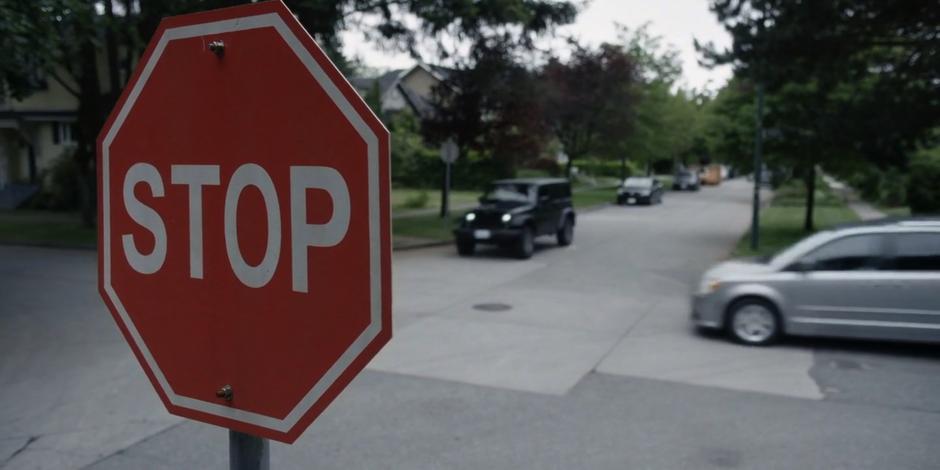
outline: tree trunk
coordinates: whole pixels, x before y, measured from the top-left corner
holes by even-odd
[[[79,52],[81,57],[80,74],[78,78],[79,94],[77,145],[74,155],[78,174],[80,209],[83,224],[87,227],[94,227],[96,221],[97,203],[96,199],[95,140],[104,120],[102,110],[102,96],[97,66],[97,55],[95,46],[90,39],[83,42]]]
[[[622,155],[620,159],[620,179],[622,183],[627,177],[626,174],[626,156]]]
[[[573,157],[569,155],[565,171],[566,178],[570,180],[572,178],[572,174],[574,158]]]
[[[108,25],[105,29],[105,33],[108,77],[109,87],[108,93],[109,97],[109,101],[116,102],[121,88],[119,81],[120,74],[119,71],[118,48],[115,30],[116,26],[112,0],[105,0],[104,5],[106,15],[108,19]]]
[[[809,232],[814,231],[814,210],[815,200],[816,178],[815,165],[810,163],[806,170],[805,181],[806,195],[805,210],[804,231]]]

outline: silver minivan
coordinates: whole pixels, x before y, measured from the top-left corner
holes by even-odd
[[[806,238],[768,259],[759,261],[729,261],[718,264],[704,274],[693,297],[693,322],[700,328],[725,329],[736,341],[753,345],[769,344],[783,334],[940,342],[940,220],[881,220],[820,232]]]

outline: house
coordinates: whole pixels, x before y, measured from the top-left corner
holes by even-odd
[[[73,139],[78,105],[77,99],[56,80],[41,80],[40,90],[20,100],[16,100],[0,96],[0,209],[14,208],[34,194],[40,186],[43,175],[65,151],[74,145]]]
[[[367,98],[377,91],[382,114],[392,114],[403,111],[409,111],[421,118],[428,118],[433,112],[434,88],[445,81],[450,73],[450,69],[420,63],[410,68],[394,70],[385,73],[377,77],[351,77],[350,82],[362,96]]]
[[[65,152],[74,146],[73,138],[78,106],[78,100],[56,80],[48,79],[41,82],[40,90],[21,100],[5,99],[0,95],[0,209],[15,208],[39,190],[53,165]],[[377,77],[352,77],[350,82],[364,98],[378,90],[382,113],[389,114],[404,111],[411,111],[420,118],[428,118],[433,112],[433,100],[434,88],[446,80],[450,70],[442,67],[419,64],[410,68],[390,71]]]

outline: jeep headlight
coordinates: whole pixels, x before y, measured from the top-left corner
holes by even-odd
[[[476,217],[475,213],[471,212],[465,215],[465,221],[468,222],[472,222],[474,221]]]
[[[501,220],[504,223],[508,223],[511,221],[512,217],[512,215],[508,213],[506,213],[502,215]]]

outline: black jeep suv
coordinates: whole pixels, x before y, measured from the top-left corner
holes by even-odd
[[[477,244],[498,244],[510,247],[518,258],[527,259],[534,253],[534,238],[543,235],[555,235],[560,246],[571,245],[575,221],[575,213],[572,205],[570,184],[567,180],[554,178],[534,178],[530,179],[508,179],[494,182],[480,199],[480,206],[465,214],[454,231],[458,253],[464,256],[472,255]]]

